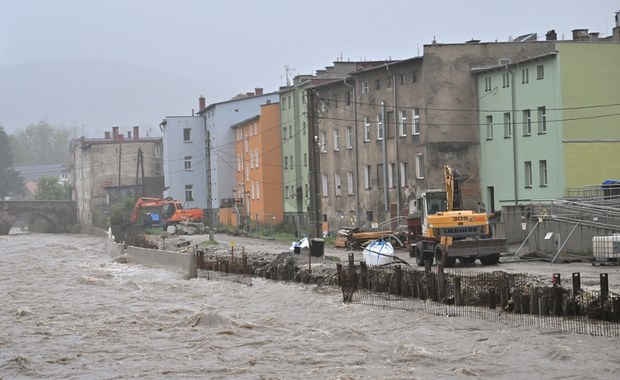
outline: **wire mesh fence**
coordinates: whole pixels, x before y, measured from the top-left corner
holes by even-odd
[[[620,297],[607,292],[606,276],[601,275],[601,292],[581,289],[579,273],[573,273],[573,288],[562,287],[559,275],[554,275],[552,285],[545,284],[541,280],[527,274],[512,274],[500,271],[490,272],[480,272],[473,270],[457,270],[446,273],[439,266],[436,271],[431,271],[429,266],[424,270],[396,267],[367,267],[363,262],[357,267],[351,266],[338,272],[344,301],[367,305],[408,310],[443,316],[481,319],[501,323],[612,337],[620,337]]]

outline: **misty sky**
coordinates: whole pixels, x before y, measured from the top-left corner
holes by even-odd
[[[422,54],[424,45],[435,39],[439,43],[460,43],[471,39],[507,41],[509,37],[536,32],[541,40],[549,29],[555,29],[559,39],[570,39],[572,29],[585,28],[608,36],[615,25],[614,15],[620,8],[618,0],[577,1],[573,0],[523,0],[516,2],[472,0],[429,1],[397,0],[321,0],[305,1],[279,0],[247,1],[177,0],[0,0],[0,124],[11,134],[43,119],[55,126],[62,125],[75,131],[76,136],[100,137],[114,125],[126,131],[136,124],[153,135],[160,135],[158,124],[166,115],[188,115],[198,107],[198,96],[205,96],[208,104],[226,100],[261,86],[268,92],[275,91],[286,82],[285,66],[290,67],[292,75],[313,73],[341,57],[345,60],[405,59]]]

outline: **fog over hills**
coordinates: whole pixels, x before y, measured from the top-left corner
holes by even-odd
[[[144,132],[159,135],[159,123],[166,115],[190,115],[193,108],[197,108],[199,95],[209,96],[205,92],[212,84],[199,78],[195,80],[186,75],[173,75],[111,61],[84,60],[62,60],[32,62],[24,64],[0,65],[0,123],[8,133],[15,133],[30,124],[40,121],[35,115],[44,115],[44,119],[54,126],[63,125],[81,136],[83,129],[85,136],[96,137],[113,126],[130,127],[138,124]]]

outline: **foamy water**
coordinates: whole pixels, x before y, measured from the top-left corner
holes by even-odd
[[[343,304],[340,292],[336,289],[254,279],[252,287],[232,282],[199,279],[186,280],[172,272],[129,264],[117,264],[104,251],[104,239],[75,235],[21,235],[0,237],[0,378],[124,378],[311,379],[510,378],[615,379],[620,377],[620,340],[498,324],[463,318],[448,318],[404,311]]]

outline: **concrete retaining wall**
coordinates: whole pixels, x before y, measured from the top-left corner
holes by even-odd
[[[117,257],[123,255],[124,253],[124,245],[122,244],[116,243],[112,240],[110,239],[106,239],[105,248],[108,253],[113,257]]]
[[[159,268],[169,269],[182,274],[187,278],[193,278],[197,276],[197,263],[195,254],[181,253],[161,250],[149,249],[131,246],[128,246],[125,251],[128,262],[135,262],[147,266]]]

